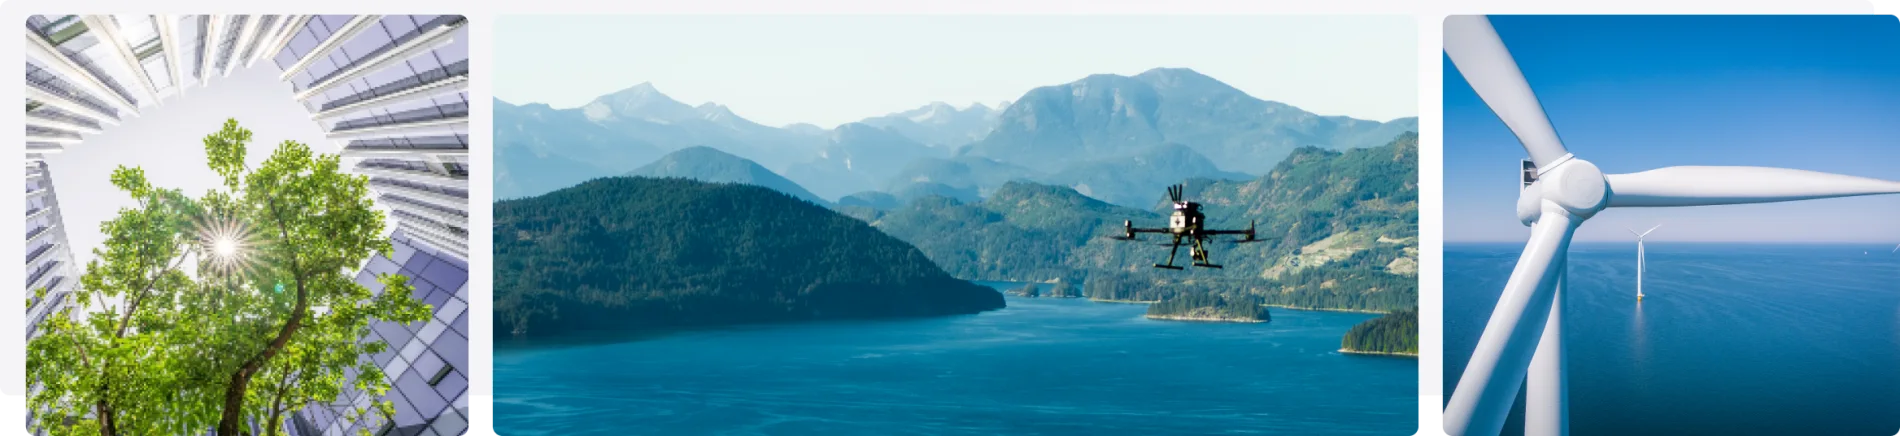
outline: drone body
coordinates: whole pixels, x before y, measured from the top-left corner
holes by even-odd
[[[1223,266],[1209,262],[1207,245],[1213,241],[1211,237],[1218,235],[1244,235],[1243,239],[1227,241],[1233,243],[1258,242],[1253,224],[1244,230],[1224,230],[1208,229],[1204,228],[1205,216],[1200,210],[1201,204],[1183,200],[1182,193],[1185,185],[1176,185],[1168,188],[1169,196],[1174,210],[1169,220],[1169,228],[1134,228],[1131,221],[1124,221],[1124,229],[1121,235],[1111,237],[1112,239],[1134,241],[1138,233],[1163,233],[1172,237],[1172,241],[1160,244],[1172,247],[1167,263],[1153,265],[1157,268],[1180,270],[1185,268],[1173,264],[1179,249],[1185,240],[1189,245],[1193,266],[1209,268],[1221,268]]]

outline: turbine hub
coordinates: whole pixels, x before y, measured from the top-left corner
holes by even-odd
[[[1545,170],[1528,186],[1521,190],[1515,211],[1521,222],[1528,226],[1536,223],[1544,210],[1543,204],[1548,202],[1573,215],[1578,219],[1587,219],[1607,207],[1610,192],[1607,180],[1599,168],[1586,160],[1572,158],[1557,162],[1554,166]]]
[[[1581,219],[1587,219],[1607,207],[1609,196],[1609,185],[1602,171],[1592,163],[1586,160],[1574,158],[1560,163],[1539,177],[1544,199],[1552,202]]]

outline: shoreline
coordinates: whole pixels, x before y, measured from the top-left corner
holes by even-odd
[[[1245,323],[1265,323],[1269,321],[1261,320],[1235,318],[1193,317],[1194,316],[1166,315],[1159,315],[1147,314],[1143,316],[1148,319],[1160,320],[1183,321],[1206,322]]]
[[[1381,356],[1404,357],[1416,358],[1420,356],[1416,353],[1381,352],[1375,351],[1364,351],[1342,348],[1337,351],[1343,354]]]
[[[1267,304],[1262,306],[1280,309],[1306,311],[1329,312],[1359,313],[1370,314],[1386,314],[1391,313],[1388,311],[1382,311],[1359,309],[1345,309],[1315,308],[1299,307],[1283,305]]]
[[[1160,302],[1157,300],[1152,301],[1134,300],[1116,300],[1104,299],[1086,298],[1092,302],[1124,304],[1150,304]]]

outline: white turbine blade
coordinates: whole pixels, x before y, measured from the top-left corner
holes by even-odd
[[[1663,207],[1761,203],[1855,196],[1900,193],[1900,182],[1802,170],[1760,167],[1716,166],[1679,166],[1627,174],[1613,174],[1605,176],[1611,190],[1609,207]]]
[[[1445,429],[1452,435],[1494,435],[1499,433],[1524,381],[1550,312],[1561,263],[1577,224],[1565,212],[1546,212],[1532,227],[1532,236],[1528,241],[1445,410]]]
[[[1633,235],[1636,236],[1640,239],[1643,235],[1629,228],[1625,229]]]
[[[1662,226],[1659,224],[1655,226],[1639,235],[1639,238],[1651,233]]]
[[[1896,245],[1896,247],[1891,251],[1894,252],[1900,252],[1900,245]]]
[[[1444,50],[1454,65],[1480,97],[1516,136],[1538,168],[1545,168],[1570,154],[1562,144],[1537,98],[1508,50],[1485,16],[1447,16],[1444,26]]]

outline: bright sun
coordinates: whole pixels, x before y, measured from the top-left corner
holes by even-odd
[[[214,215],[201,220],[198,224],[203,253],[208,256],[208,266],[212,272],[228,275],[245,275],[254,267],[251,248],[257,241],[253,240],[255,236],[243,222],[232,217]]]
[[[238,251],[238,243],[233,237],[226,235],[217,239],[214,243],[214,251],[218,256],[227,258],[236,255]]]

